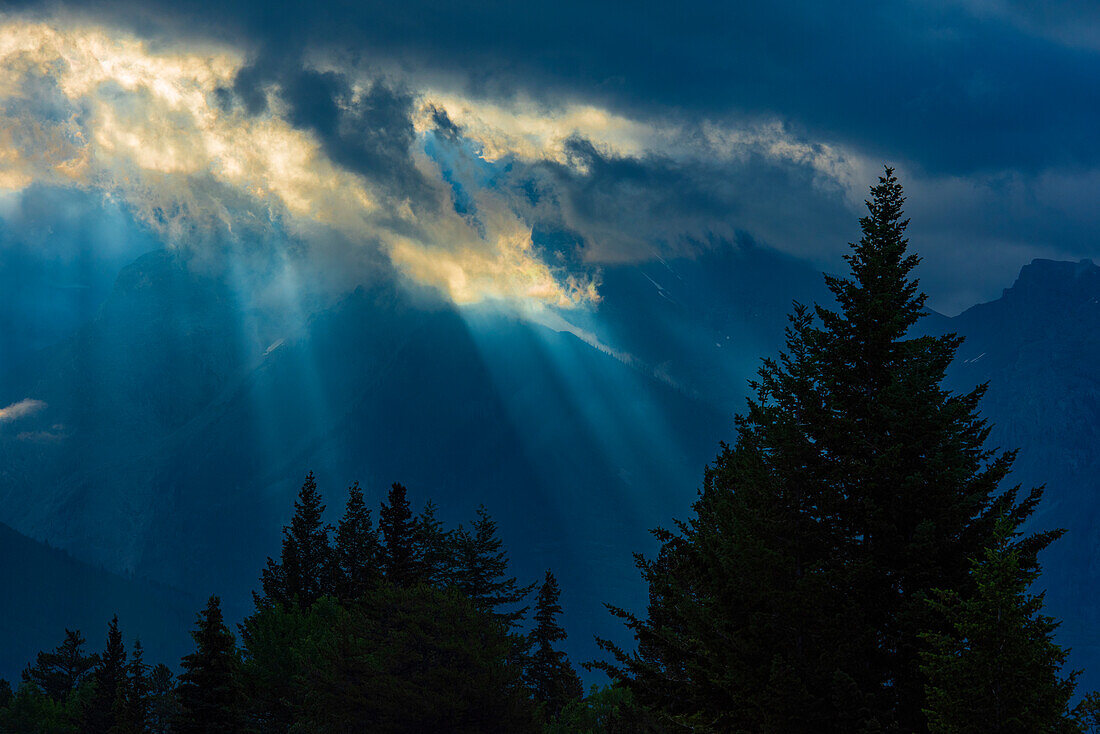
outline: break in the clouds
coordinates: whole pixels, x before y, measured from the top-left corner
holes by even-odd
[[[1087,27],[1067,27],[1063,14],[1009,2],[858,4],[842,16],[823,4],[647,3],[636,13],[608,3],[447,6],[414,2],[273,6],[240,0],[218,4],[114,1],[88,9],[26,2],[0,21],[0,185],[13,197],[42,186],[98,192],[124,207],[168,245],[222,252],[228,248],[310,260],[348,286],[381,263],[464,304],[487,299],[570,308],[598,302],[600,266],[697,251],[748,233],[756,240],[832,269],[854,234],[862,197],[884,161],[897,165],[910,196],[913,242],[926,258],[921,274],[936,307],[951,311],[995,294],[1027,258],[1094,256],[1100,149],[1092,124],[1100,104],[1100,55]]]
[[[829,146],[793,140],[775,121],[728,127],[711,121],[641,121],[590,105],[509,100],[491,103],[428,87],[412,89],[405,81],[313,65],[241,85],[251,71],[242,52],[215,42],[178,47],[155,44],[122,30],[69,20],[33,21],[12,16],[0,27],[0,187],[15,192],[35,185],[91,189],[122,202],[169,245],[201,248],[212,242],[262,242],[273,229],[309,246],[338,237],[341,263],[382,253],[398,271],[465,304],[488,298],[569,308],[598,301],[598,265],[642,258],[735,234],[729,215],[729,170],[752,170],[753,161],[800,171],[807,183],[844,197],[862,178],[858,163]],[[574,234],[575,246],[547,251],[532,238],[538,228]]]
[[[457,303],[491,298],[531,300],[568,308],[595,296],[590,275],[542,261],[532,247],[531,230],[505,202],[485,191],[471,193],[478,202],[478,216],[463,216],[446,203],[451,194],[433,162],[412,145],[412,122],[407,112],[383,123],[371,119],[370,107],[408,100],[375,81],[344,85],[337,122],[306,122],[296,110],[295,90],[270,89],[263,110],[253,112],[229,91],[245,61],[239,53],[215,46],[199,50],[152,49],[145,41],[116,30],[70,23],[41,23],[9,18],[0,29],[0,187],[14,192],[36,185],[89,188],[122,201],[169,245],[200,248],[213,241],[263,241],[271,229],[287,232],[307,244],[334,232],[349,251],[340,257],[354,261],[356,249],[384,252],[406,275],[447,292]],[[408,133],[370,147],[361,143],[386,125],[408,127]],[[345,114],[365,117],[344,136],[358,144],[337,142]]]

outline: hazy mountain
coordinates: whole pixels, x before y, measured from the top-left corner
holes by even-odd
[[[688,259],[609,269],[604,273],[600,308],[537,324],[488,307],[459,309],[385,283],[358,290],[301,322],[249,313],[231,283],[166,252],[152,252],[125,268],[95,317],[77,333],[0,374],[0,405],[39,400],[25,417],[0,424],[0,520],[106,567],[166,582],[199,595],[221,592],[240,615],[266,555],[273,553],[303,474],[314,470],[335,518],[348,483],[358,479],[376,504],[392,480],[407,483],[416,502],[434,497],[449,523],[467,521],[481,502],[494,514],[521,576],[532,578],[551,565],[562,581],[574,655],[591,655],[590,634],[617,631],[601,603],[641,604],[645,597],[629,553],[651,547],[646,529],[684,515],[719,441],[732,436],[732,420],[760,357],[778,349],[792,298],[811,302],[825,297],[820,273],[752,244]],[[1090,263],[1034,262],[1001,298],[949,319],[932,313],[923,328],[959,332],[968,337],[949,378],[958,390],[986,380],[992,384],[983,410],[996,424],[995,443],[1021,447],[1018,481],[1049,483],[1048,501],[1037,523],[1070,527],[1070,535],[1046,555],[1050,608],[1067,620],[1063,637],[1077,647],[1080,663],[1098,658],[1088,595],[1100,574],[1096,559],[1098,393],[1100,346],[1100,269]],[[38,647],[53,643],[57,632],[34,631]]]
[[[746,262],[738,289],[682,287],[694,300],[627,269],[607,273],[606,318],[590,331],[588,315],[568,314],[578,328],[562,323],[559,331],[488,308],[459,310],[386,284],[359,290],[284,333],[244,312],[229,284],[167,252],[154,252],[126,267],[96,317],[71,338],[38,353],[0,379],[0,404],[40,400],[38,412],[0,428],[2,520],[109,567],[156,578],[204,594],[217,590],[242,612],[266,555],[274,553],[297,486],[305,472],[315,470],[335,516],[349,482],[359,480],[376,503],[393,480],[407,483],[417,501],[434,498],[451,524],[469,519],[480,502],[496,516],[522,576],[533,578],[551,564],[561,578],[580,644],[591,652],[589,630],[597,624],[614,631],[602,602],[639,603],[642,597],[629,552],[649,546],[648,529],[686,511],[703,471],[732,426],[729,395],[717,401],[707,394],[730,368],[691,353],[720,349],[754,356],[780,332],[788,295],[768,289],[773,337],[766,340],[747,283],[786,268],[804,278],[809,270],[760,253],[726,252],[721,257]],[[676,282],[720,273],[712,264],[687,262],[660,266]],[[643,314],[652,327],[636,334],[625,333],[629,313]],[[608,350],[591,335],[627,346]],[[748,371],[730,378],[742,390]]]
[[[117,612],[127,648],[139,637],[146,650],[146,661],[175,663],[190,646],[188,631],[193,627],[194,615],[201,602],[196,596],[145,580],[125,578],[76,560],[66,553],[21,535],[5,525],[0,525],[0,586],[5,590],[0,599],[0,677],[16,683],[23,668],[40,649],[51,649],[63,640],[65,628],[80,630],[87,639],[89,652],[101,650],[104,644],[108,622]]]
[[[1085,686],[1100,687],[1100,624],[1094,591],[1100,579],[1100,384],[1100,268],[1088,260],[1076,263],[1036,260],[1022,269],[1016,283],[993,302],[978,305],[953,318],[943,320],[935,326],[967,337],[950,374],[953,386],[961,390],[986,381],[990,386],[981,410],[994,423],[991,444],[1020,449],[1013,480],[1026,485],[1047,484],[1046,500],[1033,522],[1036,526],[1068,528],[1068,533],[1043,556],[1045,572],[1039,583],[1045,588],[1050,611],[1064,620],[1062,638],[1076,649],[1073,663],[1086,668]]]

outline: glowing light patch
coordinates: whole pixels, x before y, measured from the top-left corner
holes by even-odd
[[[198,246],[207,232],[246,233],[270,221],[307,240],[319,224],[337,232],[348,241],[381,247],[409,276],[440,288],[461,303],[489,298],[532,299],[566,308],[594,298],[594,290],[547,267],[530,245],[530,230],[514,217],[500,216],[474,224],[445,205],[449,191],[433,166],[420,155],[415,162],[432,183],[437,200],[422,207],[331,161],[314,135],[291,126],[281,114],[277,88],[270,91],[270,112],[258,116],[218,101],[218,89],[229,87],[245,59],[231,50],[216,48],[201,51],[152,48],[144,41],[110,29],[59,23],[34,23],[11,17],[0,21],[0,189],[17,190],[38,183],[99,189],[125,202],[170,245]]]
[[[481,156],[488,161],[495,161],[508,155],[529,161],[548,160],[564,164],[569,162],[565,145],[572,136],[583,137],[605,154],[617,156],[638,156],[657,148],[657,137],[664,132],[649,125],[589,105],[543,106],[530,101],[517,101],[507,106],[470,100],[451,94],[430,91],[425,93],[417,124],[419,130],[430,129],[432,108],[444,111],[450,120],[461,128],[465,136],[481,145]]]

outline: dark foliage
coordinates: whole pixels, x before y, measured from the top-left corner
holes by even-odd
[[[925,298],[910,275],[919,258],[907,252],[900,185],[889,168],[872,191],[860,241],[847,257],[852,278],[826,277],[840,310],[794,306],[783,355],[763,361],[746,414],[737,418],[737,443],[724,448],[707,472],[693,518],[656,534],[661,546],[656,558],[637,560],[651,593],[646,618],[613,608],[635,634],[638,648],[630,653],[604,642],[618,662],[605,667],[643,703],[674,724],[696,730],[775,732],[924,731],[925,692],[920,666],[921,635],[944,626],[926,601],[933,589],[971,593],[970,561],[992,541],[995,519],[1005,514],[1018,524],[1034,511],[1042,491],[1034,489],[1018,502],[1015,489],[999,490],[1015,455],[984,448],[989,428],[976,411],[985,386],[958,396],[940,386],[960,340],[956,337],[910,337],[908,331],[922,314]],[[1046,532],[1019,541],[1021,570],[1036,568],[1036,553],[1058,535]]]
[[[383,540],[382,565],[386,580],[397,586],[407,588],[415,585],[420,581],[422,572],[420,547],[418,543],[417,529],[407,497],[407,489],[399,483],[393,483],[385,503],[380,508],[379,525]]]
[[[39,652],[33,666],[28,666],[23,672],[22,677],[24,681],[35,685],[48,696],[56,701],[61,701],[74,691],[96,666],[98,659],[95,655],[84,655],[85,640],[80,632],[66,629],[64,641],[52,652]]]
[[[544,717],[550,720],[556,720],[565,705],[583,696],[583,686],[577,674],[564,653],[554,647],[566,638],[566,633],[557,620],[563,611],[559,603],[560,591],[557,580],[549,569],[535,599],[534,627],[529,635],[530,656],[527,671],[528,684],[536,701],[542,708]]]
[[[96,666],[91,676],[93,684],[91,694],[85,704],[82,730],[91,734],[107,734],[124,722],[124,714],[127,686],[127,658],[117,616],[109,623],[106,647],[100,655]]]
[[[242,708],[243,703],[240,686],[240,663],[234,637],[224,623],[219,598],[213,595],[204,610],[197,615],[197,626],[192,634],[197,649],[182,659],[183,672],[180,676],[178,690],[180,709],[175,730],[184,734],[230,734],[243,731]]]
[[[927,648],[922,654],[927,696],[925,714],[932,734],[1057,734],[1080,731],[1080,725],[1071,707],[1077,673],[1062,673],[1069,652],[1056,644],[1053,637],[1059,623],[1042,613],[1043,595],[1031,595],[1029,589],[1038,576],[1038,570],[1022,571],[1020,550],[1014,542],[1019,533],[1014,522],[1004,519],[998,526],[992,545],[972,565],[973,593],[964,599],[956,591],[935,593],[928,605],[949,622],[946,632],[926,633]]]
[[[295,512],[290,525],[284,529],[280,561],[269,558],[261,578],[264,595],[257,600],[267,603],[293,603],[305,608],[321,597],[329,588],[332,578],[332,562],[327,529],[322,520],[325,507],[321,500],[313,474],[309,472],[294,503]]]
[[[357,481],[349,489],[345,512],[336,529],[334,546],[335,584],[334,592],[337,597],[346,600],[356,599],[376,584],[381,577],[380,569],[381,553],[377,533],[373,528],[370,510],[366,506],[362,492]]]
[[[515,643],[504,624],[483,612],[457,591],[421,586],[405,588],[387,583],[367,595],[343,617],[322,649],[308,679],[307,714],[312,732],[424,732],[515,733],[535,731],[533,704],[523,682],[521,667],[511,661]]]
[[[470,532],[462,528],[457,531],[455,541],[456,551],[454,585],[482,611],[494,614],[508,625],[517,625],[529,607],[513,608],[527,597],[536,585],[520,586],[516,578],[507,575],[508,559],[502,541],[497,534],[497,527],[485,508],[480,506]]]

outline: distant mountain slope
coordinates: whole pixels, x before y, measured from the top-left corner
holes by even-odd
[[[151,463],[133,460],[159,451],[162,443],[206,406],[244,368],[255,349],[241,334],[233,294],[223,281],[189,270],[177,255],[162,250],[144,256],[122,270],[110,295],[92,320],[71,337],[23,360],[15,369],[0,376],[0,405],[33,399],[40,408],[32,415],[0,426],[0,501],[5,509],[1,520],[36,537],[47,537],[83,556],[117,570],[134,571],[133,559],[151,517],[157,512],[158,495],[150,484]]]
[[[25,399],[41,401],[36,413],[0,425],[0,520],[107,567],[168,582],[202,596],[216,590],[228,598],[231,613],[243,613],[265,556],[275,552],[301,476],[314,469],[334,517],[349,481],[360,480],[375,504],[391,481],[404,481],[418,502],[432,496],[449,524],[466,521],[481,502],[497,517],[520,576],[533,578],[549,565],[561,578],[574,655],[592,656],[589,633],[614,634],[618,627],[601,608],[604,601],[639,606],[645,598],[629,553],[652,547],[646,530],[685,514],[719,441],[732,437],[732,419],[760,357],[778,350],[791,300],[825,300],[821,276],[797,261],[751,246],[686,260],[607,269],[598,311],[567,313],[560,332],[489,308],[457,309],[383,284],[355,292],[294,328],[257,327],[255,314],[244,313],[232,286],[164,252],[149,254],[125,269],[97,316],[74,336],[27,359],[20,368],[0,373],[0,407]],[[1100,581],[1100,451],[1100,269],[1090,263],[1034,262],[1001,298],[950,318],[931,313],[922,328],[968,337],[948,378],[959,391],[989,380],[984,412],[995,424],[994,443],[1021,449],[1016,477],[1024,483],[1048,482],[1048,500],[1037,524],[1068,527],[1071,534],[1046,555],[1050,609],[1065,619],[1064,639],[1076,647],[1079,664],[1100,665],[1093,587]]]
[[[1048,609],[1065,621],[1061,637],[1075,648],[1074,663],[1088,668],[1083,685],[1100,687],[1100,609],[1095,592],[1100,579],[1100,268],[1088,260],[1076,263],[1036,260],[1022,269],[1016,283],[995,301],[975,306],[941,325],[967,338],[950,373],[951,384],[959,391],[987,381],[990,389],[982,405],[983,414],[994,423],[991,444],[1020,449],[1013,480],[1027,486],[1047,484],[1046,500],[1034,522],[1035,526],[1068,528],[1068,534],[1043,555],[1045,571],[1039,583],[1047,590]]]
[[[300,476],[314,469],[335,515],[348,482],[359,479],[376,502],[392,481],[404,481],[419,501],[433,497],[450,523],[468,520],[481,502],[497,517],[521,575],[534,577],[553,564],[585,646],[593,624],[612,626],[602,602],[639,603],[643,597],[629,552],[650,546],[647,529],[684,513],[717,446],[732,426],[730,407],[705,398],[688,366],[699,362],[690,350],[716,350],[713,334],[666,343],[676,321],[693,316],[645,281],[608,294],[607,309],[645,308],[654,321],[647,341],[618,339],[642,355],[615,356],[580,339],[488,308],[459,310],[382,285],[355,292],[298,329],[259,338],[225,282],[192,271],[173,253],[149,254],[125,269],[96,318],[73,337],[31,358],[16,372],[0,376],[0,405],[31,398],[45,404],[38,413],[0,428],[0,519],[112,568],[154,577],[204,594],[217,589],[243,610],[265,556],[276,551]],[[709,310],[731,309],[749,331],[752,315],[721,290]],[[760,346],[722,339],[722,348],[757,352]],[[754,264],[760,281],[773,264]],[[609,282],[632,276],[611,272]]]
[[[148,662],[164,662],[174,667],[191,646],[188,633],[200,604],[197,596],[146,581],[124,578],[76,560],[63,551],[44,545],[0,524],[0,600],[0,676],[15,684],[25,664],[31,662],[38,651],[53,648],[63,640],[65,628],[79,629],[88,640],[88,651],[97,651],[104,645],[108,620],[117,612],[128,648],[137,637],[142,640]]]

